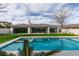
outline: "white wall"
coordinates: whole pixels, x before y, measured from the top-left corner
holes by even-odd
[[[62,33],[68,33],[79,34],[79,29],[62,29]]]
[[[9,28],[0,28],[0,34],[10,34],[11,33],[11,29]]]

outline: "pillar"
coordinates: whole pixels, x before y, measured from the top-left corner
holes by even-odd
[[[9,33],[13,34],[13,27],[10,28],[11,32]]]
[[[59,28],[57,28],[57,33],[59,33]]]
[[[50,27],[47,28],[47,33],[50,34]]]
[[[28,28],[28,34],[32,33],[31,32],[31,28],[29,26]]]

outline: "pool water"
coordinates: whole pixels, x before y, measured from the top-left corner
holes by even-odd
[[[23,48],[23,41],[25,40],[29,40],[29,46],[34,50],[79,50],[79,40],[78,42],[79,39],[65,38],[59,39],[61,38],[28,38],[26,39],[23,38],[19,39],[19,41],[15,42],[14,42],[5,46],[1,48],[0,49],[0,50],[7,51],[18,51],[19,49],[22,50]]]

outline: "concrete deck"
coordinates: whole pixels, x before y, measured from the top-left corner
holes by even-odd
[[[66,50],[68,51],[63,51],[59,52],[54,55],[51,56],[79,56],[79,50],[68,50],[70,51]]]

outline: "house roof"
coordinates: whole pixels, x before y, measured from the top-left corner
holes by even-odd
[[[17,24],[12,26],[15,28],[19,28],[28,27],[30,25],[26,24]]]
[[[27,24],[15,24],[17,25],[13,25],[13,27],[18,28],[30,27],[59,27],[57,25],[53,25],[47,24],[29,24],[31,25]]]

